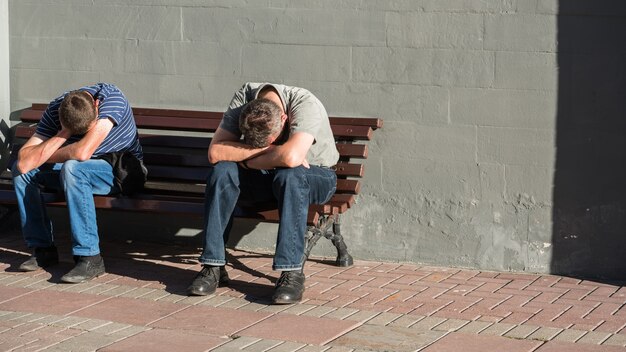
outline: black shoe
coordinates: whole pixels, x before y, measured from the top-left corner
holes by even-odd
[[[277,282],[274,294],[272,298],[274,304],[290,304],[299,302],[302,298],[304,290],[305,275],[302,271],[299,270],[295,271],[283,271]]]
[[[35,271],[41,268],[43,268],[58,264],[59,261],[57,248],[53,245],[48,247],[35,248],[33,255],[27,260],[20,265],[19,270],[24,272]]]
[[[204,265],[201,271],[196,276],[192,283],[187,289],[188,295],[197,296],[202,296],[211,294],[215,292],[218,285],[227,285],[229,281],[228,274],[224,266],[214,266]]]
[[[79,283],[88,281],[105,273],[105,269],[104,262],[101,256],[99,254],[94,256],[79,256],[75,257],[76,263],[75,267],[61,278],[61,281],[67,283]]]

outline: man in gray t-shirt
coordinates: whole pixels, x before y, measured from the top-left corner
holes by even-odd
[[[207,180],[205,211],[205,232],[204,249],[199,259],[203,267],[187,290],[190,295],[206,295],[214,292],[219,283],[225,283],[228,277],[224,267],[226,263],[225,248],[235,206],[239,199],[261,202],[272,200],[277,202],[280,218],[273,269],[281,272],[273,297],[273,302],[277,304],[294,303],[302,299],[305,277],[302,271],[304,255],[304,238],[306,231],[308,209],[310,204],[323,204],[329,200],[336,188],[336,174],[331,168],[336,164],[339,156],[326,111],[320,101],[311,93],[305,89],[276,84],[246,83],[234,96],[209,146],[208,157],[213,166],[210,170]]]

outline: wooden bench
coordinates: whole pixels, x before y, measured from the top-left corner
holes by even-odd
[[[204,191],[209,165],[207,151],[211,135],[217,129],[223,113],[215,112],[142,108],[132,108],[140,135],[140,141],[144,150],[144,162],[149,171],[148,180],[143,191],[130,196],[94,196],[96,208],[156,213],[204,215]],[[383,126],[382,120],[377,118],[330,117],[330,122],[341,158],[335,167],[338,178],[336,194],[325,205],[312,205],[309,210],[306,254],[306,258],[320,237],[324,236],[331,240],[337,251],[336,265],[349,266],[353,263],[340,231],[340,216],[353,206],[361,188],[360,178],[364,175],[364,166],[360,161],[368,156],[367,142],[372,138],[373,131]],[[23,110],[20,116],[21,122],[16,126],[12,152],[13,157],[19,148],[34,132],[47,104],[33,104],[31,108]],[[275,204],[238,204],[234,217],[257,219],[261,221],[278,222],[278,212]],[[10,172],[3,172],[0,178],[0,204],[16,204],[16,199],[11,180]],[[63,196],[58,193],[44,193],[44,199],[49,206],[66,206]]]

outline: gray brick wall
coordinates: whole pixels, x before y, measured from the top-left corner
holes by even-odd
[[[343,221],[349,247],[356,258],[392,260],[502,270],[550,272],[553,228],[553,183],[556,154],[557,116],[562,102],[562,57],[571,57],[571,71],[583,59],[578,53],[598,53],[610,64],[623,68],[611,45],[620,35],[592,37],[607,28],[623,30],[626,25],[619,0],[605,1],[603,6],[591,6],[589,1],[576,0],[561,14],[558,0],[390,0],[359,0],[173,1],[12,0],[10,4],[11,110],[51,99],[65,89],[97,81],[109,81],[118,84],[136,106],[216,110],[225,108],[233,91],[246,81],[273,81],[306,87],[320,97],[332,115],[379,116],[385,120],[385,128],[376,133],[366,166],[363,194]],[[271,249],[275,227],[262,225],[254,234],[240,239],[239,247]],[[599,32],[579,32],[581,43],[571,40],[559,41],[559,23],[570,23],[573,32],[578,20]],[[582,97],[587,93],[583,74],[572,95]],[[320,245],[316,254],[333,254],[330,246]],[[602,104],[583,106],[594,113]]]

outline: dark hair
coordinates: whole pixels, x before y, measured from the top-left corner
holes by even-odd
[[[277,135],[281,132],[282,125],[281,120],[282,109],[276,103],[268,99],[263,98],[259,98],[248,103],[241,112],[239,120],[239,127],[244,137],[246,144],[256,147],[263,147],[267,146],[269,137]]]
[[[59,118],[62,125],[74,134],[85,134],[97,117],[94,99],[88,92],[76,90],[68,93],[64,98],[59,108]]]

